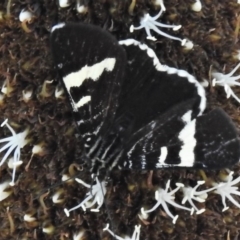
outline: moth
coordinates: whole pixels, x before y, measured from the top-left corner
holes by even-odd
[[[187,168],[218,169],[228,167],[238,163],[240,156],[240,143],[237,130],[229,116],[222,109],[217,108],[205,114],[205,109],[207,104],[205,91],[197,79],[186,71],[163,65],[159,61],[154,51],[146,45],[133,39],[118,41],[108,32],[98,27],[89,24],[79,23],[60,23],[52,28],[51,35],[51,47],[53,59],[59,76],[62,81],[72,107],[73,114],[83,143],[83,154],[90,166],[90,171],[98,175],[114,168],[125,169],[135,169],[148,170],[168,168]]]

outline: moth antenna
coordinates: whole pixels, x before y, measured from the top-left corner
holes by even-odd
[[[41,190],[41,192],[34,198],[32,199],[34,200],[38,199],[44,192],[50,190],[59,186],[70,180],[74,179],[79,176],[80,176],[80,173],[77,173],[77,174],[71,177],[70,177],[67,179],[63,181],[55,183],[55,184],[49,187],[47,187]]]

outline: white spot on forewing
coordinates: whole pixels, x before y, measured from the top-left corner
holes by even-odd
[[[75,104],[75,107],[79,108],[86,104],[87,103],[91,101],[91,96],[86,96],[82,98]]]
[[[161,150],[160,154],[159,161],[160,164],[164,164],[164,162],[168,154],[168,152],[167,147],[161,147],[161,149],[159,150]]]
[[[83,122],[84,124],[84,120],[81,120],[77,121],[77,124],[78,126],[82,124]]]
[[[187,123],[191,121],[191,119],[192,111],[190,110],[182,116],[182,119],[184,123]]]
[[[71,87],[80,87],[85,80],[88,79],[92,79],[93,81],[97,81],[102,74],[104,70],[108,71],[112,71],[115,65],[116,59],[114,58],[107,58],[102,61],[93,65],[94,66],[87,66],[87,65],[83,67],[78,71],[71,73],[67,75],[63,78],[64,83],[68,91],[69,91]]]
[[[102,74],[104,70],[108,71],[112,71],[114,68],[116,60],[115,58],[107,58],[102,61],[93,65],[94,66],[86,66],[82,67],[79,71],[73,72],[63,77],[63,80],[66,88],[71,98],[70,91],[71,87],[80,87],[86,79],[90,79],[94,81],[97,81]],[[78,106],[74,102],[72,98],[73,111],[77,111]]]
[[[194,165],[195,158],[194,151],[196,144],[197,141],[196,140],[194,136],[195,135],[196,125],[196,119],[191,120],[191,117],[192,111],[189,111],[183,115],[182,118],[182,119],[185,124],[184,128],[180,132],[178,137],[181,142],[182,140],[182,144],[183,144],[179,153],[179,154],[181,161],[181,163],[177,165],[179,166],[183,166],[190,167]]]
[[[60,23],[52,27],[51,32],[55,31],[56,29],[63,28],[65,25],[65,23]]]

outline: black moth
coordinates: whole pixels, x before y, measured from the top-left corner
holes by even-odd
[[[146,45],[132,39],[128,39],[119,42],[107,32],[98,27],[81,23],[62,23],[53,27],[51,35],[51,46],[54,62],[59,75],[62,80],[68,95],[84,146],[84,154],[90,164],[91,172],[97,174],[110,170],[115,167],[122,169],[142,169],[146,170],[164,168],[192,168],[215,169],[228,167],[238,162],[240,157],[240,143],[235,126],[223,110],[218,108],[206,114],[203,114],[206,106],[205,90],[194,77],[185,71],[161,65],[153,50]]]

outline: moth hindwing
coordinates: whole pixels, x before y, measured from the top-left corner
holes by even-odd
[[[84,146],[85,153],[91,164],[91,171],[96,173],[102,168],[110,169],[116,166],[120,168],[133,169],[153,169],[179,167],[216,169],[230,166],[238,162],[240,157],[240,143],[235,126],[223,110],[217,109],[205,114],[206,103],[205,90],[194,77],[185,71],[162,65],[153,50],[146,45],[132,39],[125,40],[118,42],[107,32],[98,27],[81,23],[63,23],[53,27],[51,37],[51,46],[54,62],[67,92]]]

